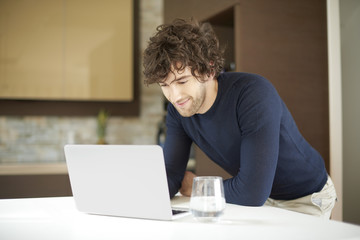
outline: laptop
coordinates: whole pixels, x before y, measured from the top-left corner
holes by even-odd
[[[157,145],[66,145],[64,148],[66,161],[73,195],[77,209],[82,212],[93,214],[148,219],[167,220],[171,220],[182,217],[188,214],[188,209],[175,209],[175,216],[171,206],[165,168],[163,152],[161,147]]]

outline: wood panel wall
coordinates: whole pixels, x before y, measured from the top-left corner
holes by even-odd
[[[222,23],[221,19],[229,22],[229,13],[233,14],[230,18],[234,32],[234,57],[237,71],[257,73],[264,76],[272,82],[287,105],[293,116],[302,134],[323,157],[329,172],[329,121],[328,98],[327,35],[326,0],[305,0],[299,1],[277,0],[249,0],[225,1],[223,5],[214,0],[197,0],[197,6],[212,6],[209,11],[201,7],[193,8],[182,0],[165,0],[165,21],[169,22],[176,17],[194,17],[202,21],[208,20],[221,25],[230,25],[226,23]],[[214,166],[209,164],[209,160],[202,153],[198,153],[196,159],[198,163],[197,173],[204,174],[213,173]],[[185,6],[189,7],[187,11],[179,11]],[[206,169],[208,165],[210,169]]]

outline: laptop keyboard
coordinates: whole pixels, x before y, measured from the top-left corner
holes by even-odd
[[[175,215],[188,212],[189,211],[183,210],[178,210],[172,209],[172,214]]]

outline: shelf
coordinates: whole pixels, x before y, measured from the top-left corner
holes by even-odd
[[[52,163],[44,164],[46,163],[42,164],[1,164],[0,167],[0,176],[9,175],[53,175],[64,174],[68,174],[66,163]]]

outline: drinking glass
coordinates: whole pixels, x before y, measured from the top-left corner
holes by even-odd
[[[226,205],[225,201],[223,184],[223,180],[221,177],[213,176],[200,176],[194,178],[193,183],[191,196],[190,201],[190,210],[193,215],[197,220],[209,222],[210,221],[217,221],[221,215],[222,215]]]

